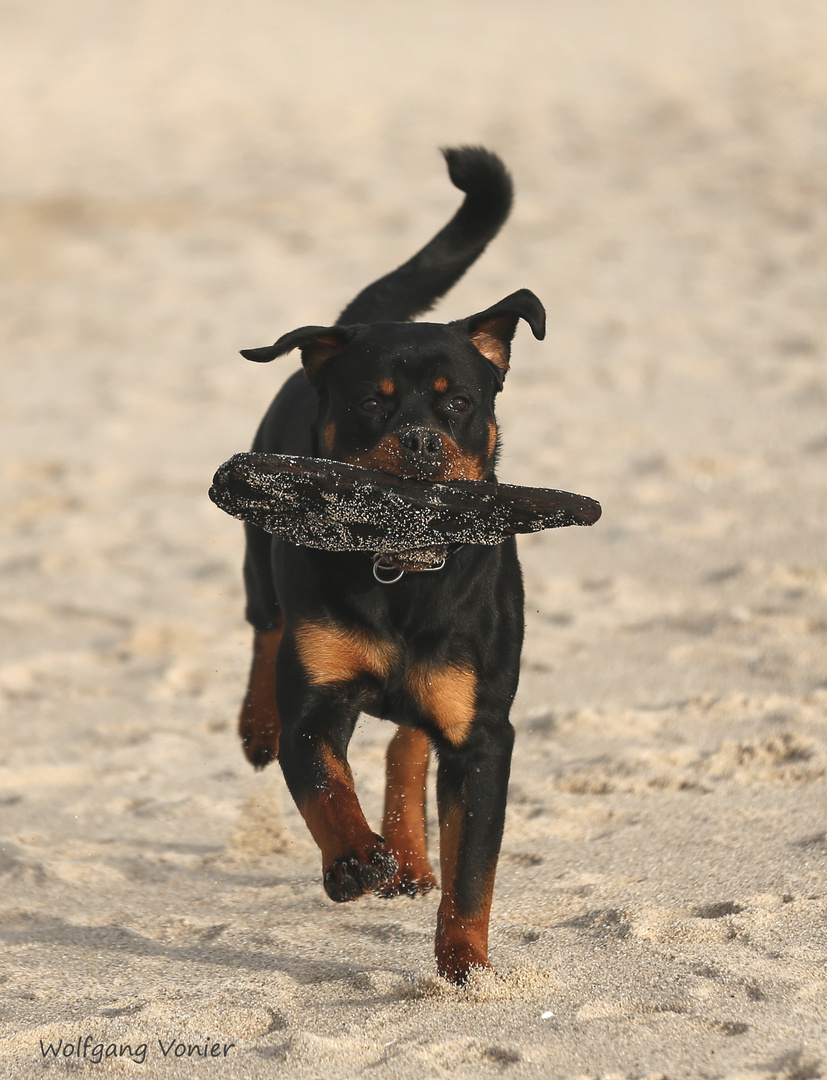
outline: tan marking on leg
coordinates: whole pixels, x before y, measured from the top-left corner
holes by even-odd
[[[270,631],[256,632],[254,636],[253,655],[247,689],[239,717],[239,731],[245,754],[249,761],[258,768],[263,768],[278,756],[280,723],[275,694],[275,663],[284,628],[283,620],[281,626]]]
[[[399,728],[388,746],[387,755],[387,782],[382,832],[399,865],[398,872],[383,890],[383,894],[388,896],[403,893],[414,895],[428,891],[437,883],[427,857],[425,790],[430,751],[430,744],[424,733],[410,728]]]
[[[335,860],[361,841],[374,843],[374,836],[362,812],[355,791],[352,773],[347,763],[335,757],[328,749],[323,754],[324,777],[320,786],[299,805],[299,809],[314,839],[321,850],[323,863],[326,868]]]
[[[406,684],[420,707],[435,724],[446,739],[458,747],[465,739],[473,721],[476,703],[477,677],[473,669],[456,664],[447,664],[441,667],[423,664],[410,669],[406,676]]]
[[[332,422],[325,426],[323,434],[325,448],[328,453],[332,453],[335,440],[335,436],[336,428],[335,423]]]
[[[299,657],[312,685],[321,685],[349,681],[366,674],[379,678],[387,675],[397,655],[397,648],[390,643],[360,630],[351,628],[346,629],[329,622],[311,621],[299,625],[294,633]]]

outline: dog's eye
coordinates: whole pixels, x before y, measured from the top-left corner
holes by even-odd
[[[458,412],[464,412],[470,407],[470,403],[468,399],[462,396],[457,396],[450,401],[448,407],[451,411]]]
[[[380,408],[380,402],[374,398],[369,398],[361,403],[360,408],[365,411],[371,413],[377,412]]]

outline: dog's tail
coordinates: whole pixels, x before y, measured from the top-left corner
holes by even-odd
[[[337,321],[337,326],[383,321],[406,321],[426,312],[454,285],[481,254],[507,218],[512,204],[513,188],[510,176],[499,157],[480,146],[443,149],[451,182],[466,194],[462,205],[445,227],[409,261],[364,289],[344,310]]]

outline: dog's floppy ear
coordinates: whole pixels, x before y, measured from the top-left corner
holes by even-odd
[[[545,335],[545,310],[538,298],[529,290],[521,289],[482,312],[475,314],[459,325],[464,327],[472,343],[497,369],[500,385],[509,368],[511,344],[519,319],[524,319],[529,325],[535,337],[542,340]]]
[[[241,355],[249,360],[260,363],[269,362],[289,352],[295,348],[300,348],[302,356],[302,363],[308,378],[312,380],[323,364],[349,344],[357,327],[339,327],[306,326],[292,331],[279,338],[272,346],[241,350]]]

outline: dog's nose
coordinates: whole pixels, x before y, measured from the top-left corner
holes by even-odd
[[[399,441],[404,448],[419,457],[425,459],[437,459],[443,450],[442,437],[439,432],[422,427],[412,426],[403,430],[399,436]]]

